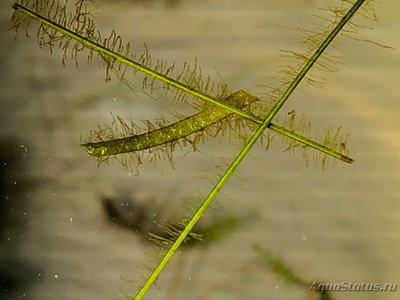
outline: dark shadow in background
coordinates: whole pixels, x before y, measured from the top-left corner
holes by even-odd
[[[30,194],[34,188],[33,181],[29,179],[29,172],[26,165],[26,149],[15,137],[0,139],[0,299],[29,299],[29,290],[32,285],[40,279],[42,272],[30,262],[23,258],[21,246],[24,232],[28,227],[31,219],[30,215]]]

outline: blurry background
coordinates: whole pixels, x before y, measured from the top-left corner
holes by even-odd
[[[34,29],[29,37],[9,31],[13,0],[1,1],[0,86],[0,177],[1,188],[0,211],[0,255],[1,297],[8,299],[128,299],[153,266],[154,248],[142,238],[108,222],[101,204],[102,197],[110,197],[121,206],[137,203],[146,208],[146,222],[161,221],[165,214],[178,213],[182,202],[203,197],[240,148],[223,138],[201,145],[200,152],[176,155],[175,171],[166,163],[142,166],[139,177],[115,163],[100,166],[79,147],[81,137],[97,126],[111,121],[111,112],[140,119],[155,118],[174,110],[173,104],[144,101],[116,81],[104,83],[104,70],[96,63],[88,65],[83,61],[77,69],[72,62],[62,67],[59,52],[53,55],[37,46]],[[328,77],[326,89],[305,88],[295,93],[281,112],[286,113],[294,109],[299,113],[305,113],[314,127],[320,129],[341,126],[350,136],[348,147],[356,162],[352,165],[337,164],[325,171],[311,163],[308,167],[300,156],[283,153],[279,143],[274,142],[266,153],[260,146],[255,147],[223,190],[211,214],[218,216],[233,214],[247,220],[227,238],[206,247],[193,247],[178,253],[144,299],[312,299],[315,295],[276,276],[251,247],[255,242],[269,250],[306,281],[400,283],[400,140],[398,132],[400,59],[399,52],[366,43],[345,39],[340,42],[343,57],[338,76]],[[319,21],[311,15],[324,13],[318,10],[332,1],[297,0],[273,1],[250,0],[246,1],[96,1],[98,8],[93,14],[98,28],[107,34],[113,28],[127,41],[133,41],[140,52],[145,41],[153,57],[181,63],[197,60],[203,72],[229,84],[232,90],[243,89],[262,95],[281,65],[293,62],[280,56],[279,49],[292,49],[299,46],[297,29]],[[377,6],[379,22],[369,24],[374,30],[363,30],[358,38],[379,42],[400,49],[399,27],[400,7],[396,0],[387,0]],[[333,294],[334,299],[398,299],[400,292],[384,293],[339,292]]]

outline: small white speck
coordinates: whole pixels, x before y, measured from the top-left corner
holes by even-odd
[[[54,277],[56,279],[58,279],[58,274],[55,274]]]
[[[72,216],[71,218],[70,216],[69,221],[72,222],[73,220]]]

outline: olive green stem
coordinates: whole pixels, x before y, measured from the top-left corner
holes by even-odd
[[[139,291],[134,299],[135,300],[140,300],[145,294],[171,258],[202,215],[206,209],[243,159],[248,153],[257,140],[270,123],[272,119],[285,103],[290,95],[323,52],[332,41],[338,33],[354,14],[363,3],[366,0],[358,0],[335,27],[318,48],[310,59],[304,66],[266,118],[263,123],[257,130],[231,164],[219,181],[210,192],[174,243],[170,248]]]
[[[263,120],[249,113],[222,102],[215,98],[201,92],[174,79],[141,64],[120,54],[110,50],[105,47],[54,22],[29,9],[15,2],[12,7],[17,11],[19,11],[41,23],[48,26],[77,41],[88,48],[111,57],[135,69],[151,76],[203,100],[207,101],[224,108],[253,122],[260,125],[263,124]],[[269,119],[264,128],[268,128],[280,134],[291,138],[301,143],[347,163],[353,163],[353,159],[337,151],[293,132],[272,123]],[[305,73],[301,77],[297,78],[291,85],[290,93],[284,97],[289,97],[291,92],[298,84]],[[275,106],[271,119],[279,109],[279,106]]]

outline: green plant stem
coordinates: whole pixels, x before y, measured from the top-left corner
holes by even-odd
[[[174,243],[169,249],[158,265],[154,270],[135,297],[134,300],[140,300],[145,294],[154,281],[159,275],[165,266],[197,222],[222,187],[229,178],[236,168],[247,154],[268,125],[287,100],[290,95],[323,52],[343,27],[363,3],[366,0],[358,0],[335,27],[318,48],[310,59],[304,66],[266,118],[261,126],[257,130],[250,139],[228,168],[224,174],[205,199],[182,232]]]
[[[22,12],[26,15],[34,19],[42,24],[46,25],[77,41],[88,48],[111,57],[137,70],[156,78],[161,81],[173,86],[194,96],[224,108],[253,122],[260,125],[263,124],[263,120],[249,113],[222,102],[215,98],[205,94],[193,88],[163,74],[147,67],[122,55],[110,50],[105,47],[82,36],[64,27],[17,3],[13,3],[13,8]],[[264,128],[268,128],[280,134],[288,137],[308,146],[347,163],[353,163],[353,159],[335,150],[286,129],[270,122],[281,106],[275,105],[272,112],[274,112]],[[301,73],[295,78],[299,80],[295,84],[295,80],[284,95],[287,98],[297,85],[305,74],[299,77]],[[326,46],[325,46],[318,56],[322,53]],[[334,37],[338,31],[332,36]],[[290,90],[289,94],[285,95]]]
[[[285,264],[283,260],[273,256],[273,254],[268,250],[263,248],[260,244],[257,243],[252,245],[252,247],[263,259],[271,269],[273,272],[284,280],[290,283],[304,288],[308,288],[311,284],[297,275]]]

